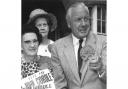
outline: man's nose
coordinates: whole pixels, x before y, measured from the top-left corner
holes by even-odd
[[[86,22],[83,18],[81,22],[81,23],[83,26],[86,25]]]

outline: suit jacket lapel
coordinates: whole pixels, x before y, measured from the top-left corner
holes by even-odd
[[[69,65],[73,73],[79,82],[80,82],[80,80],[78,72],[77,64],[75,54],[73,43],[72,36],[70,35],[69,34],[68,39],[65,40],[65,44],[64,53],[66,56],[69,63]]]

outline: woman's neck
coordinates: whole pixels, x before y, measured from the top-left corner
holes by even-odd
[[[30,55],[24,54],[24,56],[23,56],[26,62],[31,62],[36,60],[37,55],[32,56]]]
[[[48,45],[50,41],[47,37],[43,37],[42,42],[42,44],[47,45]]]

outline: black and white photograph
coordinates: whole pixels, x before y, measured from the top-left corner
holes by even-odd
[[[0,54],[0,89],[128,89],[127,81],[128,77],[128,61],[127,54],[128,44],[127,40],[128,32],[128,18],[128,14],[127,10],[128,6],[127,0],[1,0],[0,5]]]
[[[21,89],[107,89],[107,26],[107,0],[21,0]]]

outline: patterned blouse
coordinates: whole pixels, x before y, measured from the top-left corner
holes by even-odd
[[[26,62],[22,56],[21,60],[22,58],[21,63],[21,77],[24,78],[33,74],[39,72],[40,69],[41,71],[40,66],[45,64],[49,65],[45,67],[49,67],[48,68],[52,74],[53,76],[53,70],[51,69],[53,69],[49,58],[45,57],[37,56],[38,58],[37,57],[38,60],[37,61],[27,62]],[[41,58],[41,62],[40,60]]]

